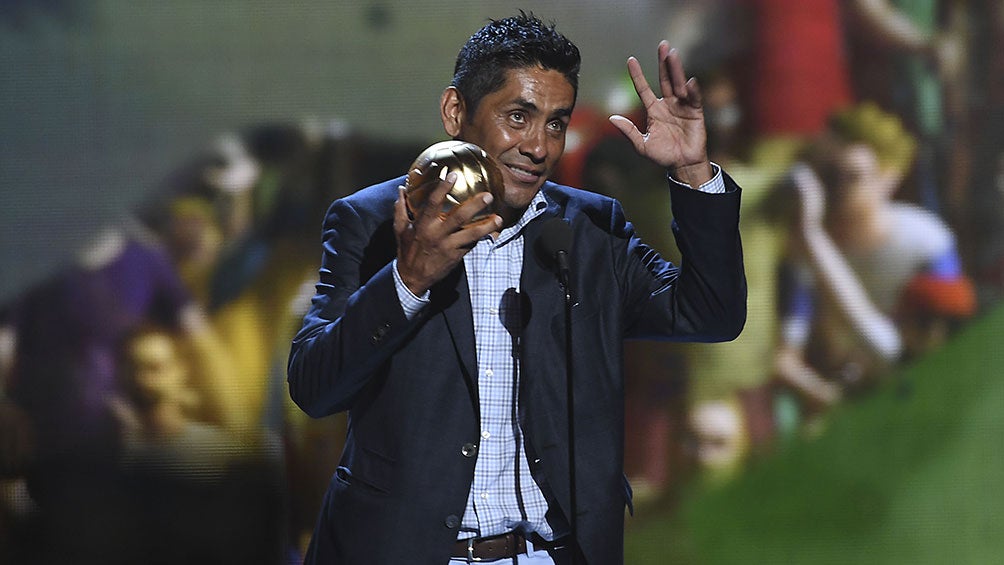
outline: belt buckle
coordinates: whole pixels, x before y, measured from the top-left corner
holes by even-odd
[[[473,536],[467,539],[467,549],[468,555],[467,557],[468,563],[477,562],[482,562],[482,558],[475,558],[473,550],[474,542],[477,536]]]

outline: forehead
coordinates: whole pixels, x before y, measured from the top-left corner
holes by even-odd
[[[877,158],[873,149],[867,145],[859,143],[855,143],[844,148],[839,155],[839,164],[845,173],[857,173],[868,172],[877,167]]]
[[[167,358],[174,355],[174,344],[172,340],[169,336],[158,333],[150,333],[135,337],[130,344],[129,350],[135,360],[147,360]]]
[[[501,88],[485,96],[484,100],[495,106],[513,103],[528,103],[540,110],[549,113],[557,111],[571,111],[575,102],[575,90],[565,76],[558,71],[537,66],[510,69],[506,71],[504,84]]]

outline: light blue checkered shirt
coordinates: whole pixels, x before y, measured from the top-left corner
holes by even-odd
[[[478,366],[478,385],[481,420],[481,439],[472,487],[461,526],[462,532],[473,532],[482,538],[514,530],[535,531],[547,539],[553,537],[551,528],[545,519],[547,508],[546,500],[531,476],[518,419],[519,364],[517,358],[521,316],[519,294],[524,251],[523,227],[546,209],[546,201],[539,191],[517,224],[501,231],[496,240],[489,236],[479,241],[464,258],[473,314]]]
[[[478,367],[478,386],[480,406],[481,438],[473,480],[458,538],[492,536],[515,530],[537,533],[546,539],[554,539],[553,530],[546,520],[547,502],[531,475],[518,418],[519,365],[517,360],[520,311],[519,293],[524,251],[523,228],[545,210],[547,203],[542,193],[538,192],[517,224],[503,230],[496,239],[486,235],[464,258],[472,308]],[[393,270],[399,298],[409,319],[428,303],[428,295],[417,297],[407,289],[400,277],[395,260]],[[725,188],[719,168],[715,165],[715,178],[698,188],[705,192],[724,192]]]

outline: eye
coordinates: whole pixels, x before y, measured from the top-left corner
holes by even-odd
[[[526,117],[524,113],[520,111],[514,111],[510,113],[510,118],[514,123],[521,124],[525,123]]]
[[[560,120],[554,120],[548,123],[548,128],[555,132],[563,132],[567,129],[567,124]]]

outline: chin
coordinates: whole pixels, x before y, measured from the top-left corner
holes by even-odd
[[[506,187],[503,199],[503,204],[508,208],[521,211],[527,207],[540,188],[539,186],[534,188],[529,187],[525,188],[514,188]]]

